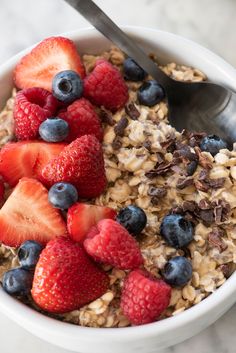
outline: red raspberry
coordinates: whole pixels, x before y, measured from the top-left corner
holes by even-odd
[[[57,100],[51,93],[46,90],[42,88],[35,87],[33,88],[25,89],[18,92],[16,96],[14,107],[14,112],[13,110],[15,125],[15,133],[16,137],[20,140],[34,139],[38,137],[38,130],[41,123],[46,119],[53,116],[56,111],[57,107]]]
[[[122,76],[118,69],[105,60],[101,59],[96,61],[95,67],[93,71],[85,78],[84,83],[84,96],[90,100],[95,104],[99,106],[103,106],[111,111],[115,111],[120,108],[124,106],[128,99],[128,88]]]
[[[105,219],[98,222],[96,226],[91,229],[87,236],[84,242],[84,246],[89,255],[90,255],[96,260],[103,263],[109,264],[120,269],[134,269],[138,267],[143,263],[143,259],[137,242],[128,232],[125,228],[115,221],[111,219]]]
[[[126,278],[124,284],[122,292],[121,301],[121,308],[125,314],[132,324],[137,325],[145,324],[150,323],[156,320],[160,315],[168,306],[170,301],[171,293],[171,287],[162,280],[154,278],[153,276],[146,271],[140,270],[135,270],[130,273]]]
[[[66,140],[66,141],[70,142],[81,136],[91,134],[95,135],[99,141],[102,141],[103,133],[100,120],[98,116],[91,103],[84,98],[80,98],[82,99],[77,100],[67,107],[67,110],[61,111],[58,116],[60,117],[69,123],[70,132]]]
[[[71,183],[77,187],[79,196],[82,198],[91,198],[99,196],[104,190],[106,186],[106,178],[105,174],[103,154],[101,145],[94,135],[85,135],[79,138],[78,138],[64,148],[60,154],[49,162],[42,170],[41,179],[49,186],[53,185],[54,183],[62,181]]]

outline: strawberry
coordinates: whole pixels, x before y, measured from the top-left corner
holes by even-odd
[[[90,134],[94,134],[99,141],[102,141],[103,133],[101,123],[99,118],[91,103],[84,98],[80,98],[82,99],[77,100],[67,107],[67,111],[61,111],[58,115],[63,119],[69,124],[70,132],[66,140],[70,142],[81,136]]]
[[[54,183],[62,181],[71,183],[78,189],[78,193],[81,198],[91,198],[99,196],[104,191],[106,184],[106,179],[104,165],[103,154],[101,145],[94,135],[85,135],[79,138],[78,138],[64,148],[60,154],[52,160],[43,168],[41,176],[42,176],[41,180],[48,186],[52,186]]]
[[[67,227],[70,237],[76,241],[83,241],[89,230],[95,225],[102,219],[115,219],[116,215],[116,211],[108,207],[104,207],[82,203],[76,203],[68,209],[67,218]]]
[[[87,235],[87,237],[84,241],[84,246],[89,255],[93,257],[97,261],[107,264],[109,264],[120,269],[128,270],[137,268],[144,263],[139,246],[138,242],[131,236],[125,228],[115,221],[111,219],[104,219],[99,221],[95,227],[93,227]]]
[[[133,325],[139,325],[153,322],[153,321],[157,320],[160,315],[168,306],[170,301],[171,291],[171,287],[162,280],[155,278],[150,274],[146,271],[140,270],[133,271],[126,277],[122,291],[121,302],[121,308],[124,313]]]
[[[77,72],[83,79],[84,75],[84,68],[74,43],[70,39],[62,37],[50,37],[45,39],[34,47],[32,51],[24,56],[17,65],[14,72],[14,81],[16,86],[21,89],[35,87],[40,87],[52,91],[52,79],[58,72],[66,70],[72,70]]]
[[[39,260],[36,266],[33,283],[32,291],[32,296],[37,305],[44,310],[53,313],[65,313],[77,309],[101,296],[107,291],[109,283],[109,279],[106,273],[95,265],[89,258],[81,246],[77,243],[65,237],[59,237],[50,241],[42,252]]]
[[[0,241],[6,245],[15,247],[20,245],[27,240],[34,240],[42,244],[44,244],[56,236],[64,235],[67,232],[65,224],[62,217],[57,209],[53,208],[48,201],[48,191],[40,182],[34,179],[26,178],[22,178],[17,185],[4,204],[0,211]]]
[[[28,177],[37,178],[41,171],[41,170],[48,162],[59,154],[65,146],[65,144],[61,143],[50,144],[45,142],[35,141],[23,141],[19,142],[14,142],[6,144],[0,151],[0,173],[3,177],[5,181],[11,186],[15,186],[18,182],[20,178],[24,177]]]
[[[38,137],[38,133],[39,127],[42,122],[48,118],[53,116],[57,109],[57,101],[55,97],[49,92],[46,89],[34,87],[20,91],[17,94],[15,100],[13,113],[15,126],[15,134],[18,139],[21,140],[33,139]]]
[[[128,88],[121,74],[117,68],[112,65],[107,61],[103,59],[96,60],[95,69],[85,78],[84,83],[84,96],[96,105],[103,106],[111,111],[115,111],[120,108],[124,107],[124,106],[128,99]]]

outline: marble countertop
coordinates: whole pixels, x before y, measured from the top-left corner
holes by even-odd
[[[117,23],[154,27],[183,35],[204,45],[219,54],[236,67],[236,38],[234,25],[236,9],[236,0],[230,0],[125,0],[124,5],[124,10],[120,11],[121,0],[96,0],[97,4],[101,6]],[[0,64],[22,49],[48,36],[83,27],[89,24],[61,0],[41,0],[37,2],[30,0],[1,0],[0,23],[0,41],[1,45],[0,56]],[[236,305],[231,310],[213,325],[198,335],[178,345],[162,351],[161,353],[206,353],[235,353],[236,339],[235,331],[236,323]],[[0,330],[1,352],[6,353],[16,352],[21,353],[70,353],[46,343],[28,333],[0,313]],[[12,338],[9,344],[9,336]]]

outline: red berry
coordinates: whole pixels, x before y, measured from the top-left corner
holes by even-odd
[[[128,88],[121,74],[118,69],[105,60],[101,59],[97,61],[94,70],[85,78],[84,83],[84,96],[90,100],[95,104],[99,106],[103,106],[111,111],[115,111],[120,108],[124,106],[128,99]]]
[[[82,241],[85,237],[91,228],[97,224],[101,219],[114,219],[116,215],[116,211],[108,207],[99,206],[82,203],[77,203],[68,209],[67,218],[67,226],[70,237],[76,241]]]
[[[70,132],[66,140],[70,142],[81,136],[91,134],[95,135],[98,140],[102,142],[103,134],[101,123],[99,118],[91,103],[84,98],[80,98],[82,99],[77,100],[67,107],[67,110],[61,111],[58,115],[63,119],[69,124]]]
[[[59,211],[50,204],[48,200],[48,191],[40,182],[34,179],[26,178],[22,178],[17,185],[4,204],[0,211],[0,242],[1,242],[8,246],[18,246],[27,240],[34,240],[40,243],[44,244],[53,238],[57,236],[66,234],[67,231],[65,223]]]
[[[70,39],[62,37],[50,37],[41,42],[29,53],[24,56],[17,65],[14,72],[14,80],[17,87],[21,89],[35,87],[40,87],[51,91],[52,87],[52,80],[55,75],[61,71],[68,70],[76,71],[83,79],[84,75],[84,68],[74,43]]]
[[[34,138],[38,137],[38,130],[41,123],[48,118],[53,116],[56,111],[57,107],[57,101],[55,97],[49,92],[41,88],[35,87],[20,91],[17,93],[15,101],[13,114],[14,114],[15,129],[15,133],[16,137],[20,140],[34,139]]]
[[[87,236],[84,242],[84,246],[89,255],[93,257],[96,260],[103,263],[111,265],[120,269],[124,269],[125,270],[138,268],[143,262],[143,260],[139,246],[136,240],[129,234],[125,228],[115,221],[111,219],[104,219],[98,222],[97,226],[93,227]]]
[[[104,190],[106,186],[106,178],[105,174],[103,154],[101,145],[94,135],[85,135],[75,140],[63,149],[59,156],[50,161],[42,170],[42,179],[48,186],[52,186],[54,183],[62,181],[70,183],[77,187],[79,196],[83,198],[91,198],[99,196]]]
[[[89,258],[81,246],[68,238],[62,237],[57,238],[57,239],[50,241],[42,252],[39,260],[36,266],[33,283],[32,292],[33,299],[39,307],[46,311],[54,313],[63,313],[78,309],[84,305],[100,297],[107,291],[109,283],[109,279],[106,273],[96,266]]]
[[[121,301],[121,308],[124,313],[133,325],[139,325],[153,322],[158,319],[160,315],[168,306],[170,301],[171,293],[171,287],[162,280],[154,278],[152,275],[145,271],[141,270],[135,270],[130,273],[126,278],[124,284],[122,292]]]

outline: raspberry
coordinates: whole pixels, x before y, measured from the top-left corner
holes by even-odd
[[[35,87],[19,91],[16,96],[13,114],[14,114],[15,128],[15,133],[16,137],[20,140],[34,139],[38,137],[38,132],[40,124],[49,117],[52,117],[56,111],[57,107],[57,100],[51,93],[46,90],[42,88]]]
[[[98,222],[96,226],[91,229],[87,236],[84,242],[84,246],[87,252],[96,260],[103,263],[109,264],[120,269],[134,269],[138,267],[143,263],[143,259],[137,241],[129,234],[125,228],[115,221],[111,219],[105,219]]]
[[[48,186],[51,186],[56,183],[61,181],[70,183],[77,187],[79,197],[88,198],[98,197],[104,191],[106,184],[106,178],[105,174],[103,154],[101,145],[94,135],[85,135],[79,138],[78,138],[64,148],[60,154],[49,162],[42,170],[41,177],[42,181]]]
[[[101,59],[96,61],[95,67],[93,71],[85,78],[84,83],[84,96],[96,105],[103,106],[111,111],[115,111],[124,106],[128,99],[128,88],[122,76],[118,69],[113,66],[105,60]]]
[[[70,131],[66,141],[70,142],[81,136],[90,134],[94,134],[99,141],[102,141],[103,133],[100,120],[92,105],[89,101],[84,98],[80,98],[82,99],[77,100],[67,107],[67,110],[61,111],[58,116],[65,120],[69,125]]]
[[[138,325],[150,323],[156,320],[160,315],[168,306],[170,301],[171,291],[171,287],[162,280],[154,278],[153,276],[146,271],[140,270],[135,270],[130,273],[126,278],[124,284],[122,292],[121,301],[121,308],[124,313],[133,325]]]

